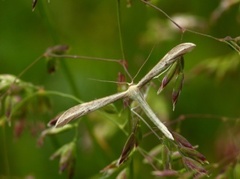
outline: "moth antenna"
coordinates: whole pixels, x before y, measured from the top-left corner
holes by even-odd
[[[89,78],[87,79],[99,82],[111,83],[125,85],[131,85],[127,82],[120,82],[108,80],[104,80],[91,78]]]
[[[153,47],[152,47],[150,52],[147,58],[141,66],[133,78],[132,81],[133,83],[134,80],[138,75],[142,69],[149,59],[153,51],[156,46],[156,45],[155,43]]]
[[[122,65],[125,72],[131,81],[133,81],[133,77],[131,75],[128,70],[128,64],[126,60],[121,60],[120,63]]]

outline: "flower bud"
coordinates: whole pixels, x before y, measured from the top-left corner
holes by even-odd
[[[45,51],[44,56],[47,57],[51,57],[51,54],[61,55],[65,53],[66,53],[66,52],[69,48],[69,46],[67,45],[57,45],[50,47]]]
[[[183,163],[186,167],[194,172],[194,174],[207,175],[207,170],[198,162],[188,157],[183,157],[182,159]]]
[[[176,72],[178,65],[178,64],[176,61],[168,70],[166,75],[163,77],[161,85],[157,92],[157,94],[161,93],[161,92],[167,85],[172,79],[174,75]]]
[[[175,132],[172,132],[172,134],[175,140],[178,144],[180,147],[186,147],[192,149],[193,149],[193,147],[189,141],[185,138],[179,134]]]
[[[72,124],[67,124],[62,127],[58,128],[52,127],[53,128],[48,128],[43,131],[42,132],[38,140],[38,145],[42,146],[40,145],[42,145],[44,140],[46,136],[51,135],[53,135],[61,133],[73,128],[75,126]]]
[[[71,142],[67,144],[66,144],[56,151],[50,158],[52,160],[56,158],[56,157],[60,157],[59,166],[59,172],[61,173],[65,170],[67,169],[69,174],[73,175],[72,174],[72,172],[75,161],[75,154],[76,144],[75,142]]]
[[[184,147],[180,147],[180,148],[179,150],[185,155],[191,158],[192,158],[197,161],[201,163],[202,164],[207,163],[208,165],[208,161],[207,161],[205,156],[199,152],[197,150]]]
[[[179,72],[179,74],[177,76],[173,90],[172,95],[173,110],[175,110],[176,103],[177,103],[179,95],[180,95],[182,89],[184,78],[184,74],[183,72]]]

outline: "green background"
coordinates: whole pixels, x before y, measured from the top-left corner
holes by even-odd
[[[0,73],[17,75],[44,52],[48,47],[58,44],[66,44],[70,46],[69,54],[75,54],[96,57],[122,59],[117,16],[117,1],[92,1],[88,0],[76,1],[57,1],[51,0],[49,4],[46,0],[39,1],[33,13],[31,7],[31,1],[24,0],[20,1],[0,0]],[[192,70],[204,60],[219,59],[223,58],[227,55],[236,53],[224,43],[202,36],[186,32],[183,36],[182,42],[188,41],[197,44],[196,49],[185,57],[185,64],[186,80],[175,111],[171,111],[171,96],[172,84],[159,97],[155,96],[155,101],[162,98],[165,107],[163,112],[171,121],[183,114],[195,114],[181,123],[181,134],[187,138],[192,144],[199,146],[199,151],[205,155],[210,163],[218,161],[222,158],[218,156],[217,140],[221,140],[221,135],[227,133],[228,123],[220,120],[223,116],[234,118],[239,117],[240,96],[239,89],[239,66],[235,72],[220,78],[208,74],[207,70],[203,70],[200,74],[194,74]],[[181,32],[175,27],[168,29],[170,22],[160,12],[145,6],[142,2],[134,0],[128,9],[125,1],[121,1],[120,11],[123,47],[125,58],[129,64],[128,70],[133,77],[146,59],[155,43],[157,43],[148,61],[135,81],[139,80],[145,73],[149,71],[168,50],[181,42]],[[65,59],[60,60],[57,72],[53,74],[47,74],[46,63],[43,59],[22,76],[22,80],[30,82],[36,85],[42,86],[47,90],[54,90],[69,94],[77,95],[82,101],[88,101],[111,94],[116,93],[118,87],[113,83],[105,83],[96,80],[116,81],[118,72],[123,72],[122,67],[115,63],[98,61]],[[36,144],[36,137],[32,136],[28,130],[24,131],[22,136],[16,139],[13,135],[13,127],[0,128],[0,178],[6,176],[6,164],[10,169],[10,173],[13,178],[23,178],[31,174],[37,178],[65,178],[66,174],[58,175],[58,160],[49,161],[50,155],[56,150],[49,139],[45,140],[43,147],[39,148]],[[200,20],[195,22],[200,26],[192,29],[197,31],[221,38],[228,36],[234,37],[239,36],[240,22],[239,5],[232,6],[229,10],[224,11],[217,21],[211,22],[210,18],[213,12],[219,5],[221,1],[212,1],[206,0],[196,1],[178,0],[180,1],[158,0],[156,4],[171,16],[179,14],[186,14],[198,17]],[[111,152],[107,153],[94,145],[89,151],[85,146],[83,137],[79,138],[76,178],[87,178],[96,174],[103,168],[118,157],[126,140],[126,136],[120,131],[115,130],[111,138],[107,139]],[[51,95],[52,108],[51,113],[36,116],[32,115],[29,120],[43,120],[45,124],[58,113],[70,107],[76,103],[71,100]],[[61,144],[71,141],[73,133],[56,136]],[[155,145],[156,139],[148,138],[142,142],[147,149]],[[142,164],[145,171],[140,176],[144,178],[151,176],[149,166]],[[75,91],[70,85],[69,76],[76,85]],[[219,116],[221,118],[206,117],[208,115]],[[87,123],[94,126],[94,119]],[[82,131],[87,130],[83,123]],[[159,24],[161,28],[152,28]],[[8,164],[4,161],[6,156],[8,160]],[[3,144],[6,139],[6,146]]]

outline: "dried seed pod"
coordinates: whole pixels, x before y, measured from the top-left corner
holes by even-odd
[[[32,3],[32,11],[34,11],[37,3],[39,1],[37,0],[33,0]]]
[[[67,50],[69,50],[69,46],[67,45],[57,45],[50,47],[45,51],[44,56],[47,57],[51,57],[51,55],[61,55],[65,53],[66,53]]]
[[[226,37],[222,39],[222,40],[228,44],[231,48],[239,53],[240,53],[240,36],[239,36],[235,38],[233,38],[229,36]]]
[[[167,74],[163,77],[161,85],[157,92],[157,94],[161,93],[161,92],[167,85],[172,79],[174,75],[176,72],[178,65],[178,64],[176,61],[168,70]]]
[[[205,156],[196,150],[194,149],[184,147],[180,147],[179,150],[185,155],[189,157],[194,159],[202,164],[206,163],[207,165],[208,163],[208,161],[207,161]]]
[[[139,141],[141,140],[141,131],[139,129],[140,126],[137,122],[136,125],[135,125],[131,134],[128,138],[125,144],[120,157],[117,164],[118,166],[122,164],[131,156],[132,152],[134,152],[135,148],[139,145]]]
[[[127,140],[127,142],[125,144],[120,157],[118,161],[118,165],[117,163],[118,166],[122,164],[127,160],[134,149],[136,145],[135,146],[136,142],[136,139],[134,134],[132,133]]]
[[[189,169],[193,171],[195,175],[198,174],[203,175],[207,175],[207,170],[198,162],[188,157],[183,157],[182,160],[184,165]]]
[[[176,78],[175,84],[173,89],[172,96],[173,110],[175,110],[175,107],[180,94],[182,89],[184,78],[184,74],[183,72],[179,72],[179,73]]]
[[[235,36],[234,40],[240,47],[240,36],[236,37]]]
[[[172,134],[175,140],[178,144],[180,147],[186,147],[192,149],[193,149],[193,147],[189,141],[181,135],[175,132],[172,132]]]
[[[61,173],[65,170],[67,169],[70,174],[72,173],[72,169],[74,164],[75,156],[76,144],[75,142],[71,142],[67,144],[66,144],[57,150],[50,158],[52,160],[58,157],[60,157],[59,166],[59,172]]]
[[[109,176],[113,173],[119,168],[117,164],[118,162],[118,160],[115,160],[112,162],[101,170],[101,171],[99,172],[104,173],[105,176]]]
[[[55,58],[49,58],[51,59],[47,59],[47,72],[50,74],[52,74],[56,71],[57,67],[57,59]]]

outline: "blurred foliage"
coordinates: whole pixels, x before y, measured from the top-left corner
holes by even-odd
[[[240,148],[239,119],[240,94],[238,86],[240,78],[239,71],[240,50],[239,45],[240,13],[239,0],[197,1],[142,0],[110,1],[94,1],[86,0],[73,2],[67,1],[18,1],[14,2],[4,0],[0,2],[0,102],[0,178],[99,178],[105,176],[111,178],[188,178],[206,176],[210,178],[240,178],[239,155]],[[62,128],[47,128],[48,122],[61,112],[80,102],[93,100],[126,89],[125,81],[131,82],[123,68],[126,68],[133,77],[149,56],[148,60],[134,81],[141,79],[162,57],[170,49],[181,42],[189,41],[198,46],[184,58],[184,81],[177,79],[177,84],[170,82],[158,97],[156,93],[159,86],[164,87],[163,81],[155,79],[148,93],[147,100],[154,111],[174,132],[175,144],[163,138],[160,142],[138,118],[131,116],[127,106],[130,102],[120,100],[113,105],[108,106]],[[171,96],[172,86],[179,93],[175,111],[172,111]],[[157,9],[147,4],[147,2],[165,11],[182,29],[176,26]],[[102,61],[101,59],[118,59],[118,63]],[[182,71],[173,69],[171,73],[180,75]],[[100,80],[117,81],[121,83],[105,83]],[[168,73],[164,78],[175,79],[173,75]],[[139,111],[142,118],[146,117]],[[80,58],[73,58],[76,54]]]

